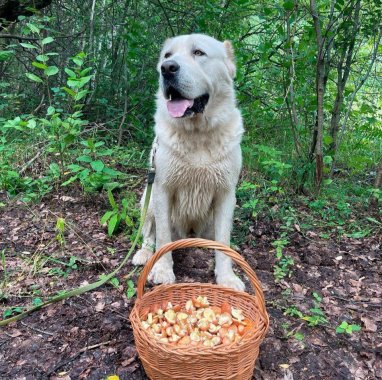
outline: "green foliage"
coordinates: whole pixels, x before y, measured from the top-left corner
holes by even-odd
[[[110,205],[113,209],[108,211],[102,216],[100,222],[102,225],[107,223],[109,236],[113,235],[117,231],[123,221],[124,225],[125,224],[128,234],[132,234],[133,233],[139,219],[140,214],[136,207],[136,197],[134,193],[128,193],[121,201],[121,205],[117,204],[111,190],[108,190],[108,197]]]
[[[120,282],[117,277],[113,277],[107,282],[111,285],[116,289],[118,289],[120,285]],[[99,276],[99,279],[102,280],[106,278],[108,276],[104,274],[103,274]]]
[[[356,324],[349,324],[345,321],[342,321],[341,324],[336,327],[336,333],[340,333],[338,334],[345,333],[350,335],[354,332],[357,332],[361,330],[361,326]]]
[[[59,243],[63,246],[65,243],[65,239],[64,235],[65,229],[65,219],[59,217],[58,219],[57,217],[56,225],[55,230],[56,228],[56,238]]]
[[[57,276],[65,278],[74,270],[78,269],[78,267],[77,263],[79,260],[77,257],[73,256],[70,257],[68,262],[66,262],[62,261],[50,256],[51,257],[48,257],[47,261],[55,263],[61,265],[58,267],[49,268],[48,275],[53,276]]]
[[[283,252],[284,247],[290,242],[286,239],[278,239],[280,240],[275,240],[272,244],[273,247],[275,247],[276,255],[276,263],[274,266],[274,275],[276,282],[278,282],[287,276],[290,277],[292,272],[290,267],[295,263],[292,257],[288,255],[284,255]]]
[[[130,299],[136,294],[136,291],[135,286],[133,281],[129,279],[126,284],[127,284],[127,287],[126,294],[129,300]]]
[[[322,300],[321,296],[314,292],[313,293],[313,307],[309,309],[310,314],[305,314],[294,305],[290,306],[283,311],[285,315],[298,318],[307,322],[309,327],[315,327],[319,325],[327,325],[328,321],[325,314],[320,305]]]
[[[115,152],[111,149],[104,148],[105,142],[101,141],[96,142],[91,137],[87,140],[82,140],[80,143],[85,147],[83,150],[81,155],[76,158],[77,163],[68,164],[66,173],[71,175],[67,180],[63,182],[62,186],[66,186],[75,181],[79,181],[86,192],[103,189],[112,190],[123,186],[123,182],[118,182],[126,178],[125,174],[109,167],[104,163],[104,159],[110,157]]]
[[[3,312],[3,319],[5,319],[12,316],[12,315],[19,314],[23,312],[23,308],[19,307],[9,307],[11,308],[6,308]]]

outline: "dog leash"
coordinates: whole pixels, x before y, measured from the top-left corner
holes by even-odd
[[[144,222],[146,217],[155,176],[155,162],[156,146],[154,146],[157,142],[155,138],[154,142],[151,159],[151,167],[147,174],[147,187],[141,214],[140,222],[136,236],[129,250],[120,264],[114,271],[97,281],[81,287],[75,288],[69,291],[66,291],[54,297],[43,303],[33,307],[17,315],[0,321],[0,326],[5,326],[12,322],[22,319],[33,312],[41,309],[51,304],[68,298],[80,295],[95,289],[103,285],[116,275],[122,268],[124,266],[134,250],[136,246],[143,227]]]

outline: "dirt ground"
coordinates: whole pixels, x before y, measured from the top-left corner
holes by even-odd
[[[261,347],[253,379],[273,380],[278,379],[296,380],[317,379],[382,379],[382,290],[381,273],[382,235],[360,239],[342,238],[321,238],[314,230],[303,233],[297,231],[289,236],[290,242],[284,251],[295,260],[290,277],[276,283],[273,274],[275,255],[271,242],[277,238],[277,226],[258,221],[252,223],[248,231],[247,243],[240,247],[241,253],[256,271],[264,289],[271,321],[270,329]],[[2,271],[1,282],[5,275],[4,295],[0,302],[1,313],[16,305],[30,305],[33,299],[50,295],[97,279],[100,274],[109,272],[120,262],[129,245],[129,241],[122,233],[110,238],[98,222],[107,208],[106,199],[100,195],[84,196],[77,191],[65,194],[53,195],[34,205],[8,200],[4,193],[0,194],[0,201],[4,206],[0,207],[0,250],[5,249],[6,272]],[[120,286],[108,285],[87,294],[52,305],[0,330],[0,379],[66,379],[102,379],[114,374],[122,380],[138,380],[147,378],[137,355],[128,316],[135,300],[126,297],[126,281],[128,273],[133,269],[130,263],[118,276]],[[213,282],[213,255],[198,250],[192,253],[183,251],[175,255],[175,271],[179,282]],[[325,326],[311,327],[300,318],[283,314],[294,305],[306,316],[313,305],[313,291],[321,295],[320,307],[329,322]],[[360,325],[362,331],[339,335],[334,329],[343,321]],[[58,216],[64,218],[66,222],[63,244],[57,241],[55,227]],[[74,255],[77,259],[77,268],[63,265],[58,261],[67,263]],[[134,274],[132,278],[135,282],[138,274]]]

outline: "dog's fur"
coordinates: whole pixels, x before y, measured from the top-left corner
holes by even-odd
[[[235,189],[241,168],[241,153],[240,144],[243,131],[241,115],[236,105],[233,83],[235,68],[232,45],[228,41],[220,42],[211,37],[199,33],[171,38],[165,42],[157,68],[160,74],[160,88],[157,94],[157,110],[155,115],[156,149],[155,159],[156,176],[148,212],[143,231],[144,240],[143,247],[134,255],[133,264],[142,266],[153,253],[152,246],[158,248],[176,239],[194,235],[214,240],[229,245],[235,201]],[[172,84],[185,99],[195,99],[205,94],[210,97],[204,107],[191,107],[183,117],[173,117],[166,107],[169,100],[168,89]],[[233,273],[231,259],[217,251],[215,273],[218,284],[244,291],[244,283]],[[175,280],[172,256],[170,252],[160,259],[152,269],[149,279],[155,283],[173,283]],[[170,60],[175,61],[179,66],[175,80],[164,77],[162,64]]]

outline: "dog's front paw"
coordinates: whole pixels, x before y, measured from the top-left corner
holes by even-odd
[[[155,264],[148,277],[149,281],[155,284],[171,284],[175,282],[175,276],[172,267],[167,265],[163,265],[162,263],[159,263]]]
[[[153,252],[150,248],[144,247],[141,248],[141,249],[137,251],[132,260],[132,264],[137,266],[140,265],[144,265],[150,259],[153,254]]]
[[[232,288],[239,291],[243,291],[245,290],[245,286],[243,282],[232,272],[232,273],[223,274],[216,277],[216,281],[218,285],[224,286],[230,288]]]

